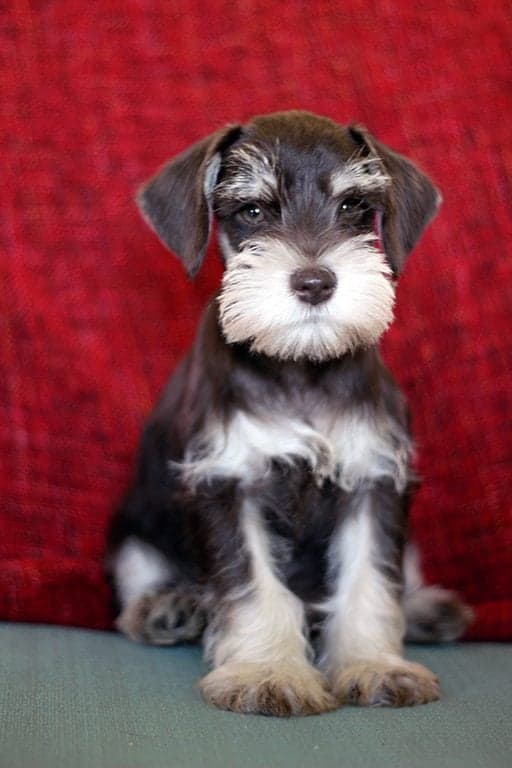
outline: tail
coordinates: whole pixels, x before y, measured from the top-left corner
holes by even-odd
[[[425,643],[449,642],[458,639],[465,631],[474,618],[473,610],[467,605],[452,591],[436,586],[424,586],[419,566],[417,550],[411,545],[407,545],[404,561],[404,574],[405,586],[402,604],[406,621],[406,633],[405,638],[406,642]]]

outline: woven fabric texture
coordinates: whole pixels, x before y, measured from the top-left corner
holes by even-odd
[[[205,670],[199,650],[191,647],[151,648],[136,645],[117,635],[74,629],[0,623],[1,669],[0,705],[2,754],[1,768],[233,768],[306,768],[426,768],[509,768],[512,748],[512,704],[507,683],[512,675],[512,644],[468,643],[461,647],[427,647],[407,649],[408,658],[431,668],[441,678],[442,701],[423,706],[399,709],[346,707],[317,717],[287,719],[226,713],[204,703],[195,685]]]
[[[305,108],[343,122],[359,120],[383,141],[413,159],[436,180],[445,197],[442,210],[411,257],[399,287],[396,323],[383,341],[384,356],[410,401],[423,483],[412,509],[412,528],[420,544],[428,579],[460,590],[477,611],[472,638],[512,638],[512,359],[510,337],[512,311],[510,86],[512,21],[507,0],[479,3],[468,0],[355,0],[281,3],[276,0],[105,1],[96,3],[19,0],[0,9],[2,119],[1,124],[0,246],[2,297],[0,340],[0,617],[107,628],[110,619],[101,563],[106,522],[128,480],[139,430],[163,383],[192,338],[201,308],[218,284],[220,271],[213,246],[200,277],[192,284],[141,221],[133,203],[134,190],[162,161],[222,124],[277,109]]]

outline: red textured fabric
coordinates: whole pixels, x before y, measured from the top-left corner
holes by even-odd
[[[473,638],[512,638],[512,527],[511,308],[512,304],[510,86],[512,21],[507,0],[479,3],[468,0],[355,0],[281,3],[277,0],[186,2],[107,0],[96,3],[19,0],[0,12],[2,119],[2,182],[0,186],[2,308],[0,315],[0,528],[0,618],[108,627],[108,594],[102,579],[101,558],[106,521],[128,479],[139,429],[166,377],[191,340],[201,307],[218,284],[219,268],[213,252],[195,284],[187,284],[179,266],[144,226],[132,203],[133,191],[162,161],[220,125],[277,109],[306,108],[343,122],[360,120],[383,141],[417,161],[434,178],[445,195],[442,211],[412,256],[400,285],[396,323],[384,341],[385,358],[410,399],[424,483],[414,503],[412,519],[429,579],[459,589],[478,611]]]

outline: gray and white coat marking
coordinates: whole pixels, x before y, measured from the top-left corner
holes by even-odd
[[[396,280],[405,259],[439,205],[439,194],[425,175],[356,126],[346,128],[302,111],[257,117],[245,126],[230,126],[201,141],[163,167],[142,189],[138,202],[149,224],[193,276],[201,265],[214,215],[225,265],[221,290],[205,310],[193,348],[170,380],[143,433],[136,477],[110,529],[108,563],[120,609],[119,628],[135,640],[167,644],[202,638],[213,669],[200,683],[205,699],[225,709],[281,715],[318,713],[346,702],[394,706],[431,701],[439,696],[434,674],[401,658],[404,632],[416,640],[450,640],[462,632],[470,615],[451,593],[422,586],[412,554],[404,555],[410,476],[411,447],[405,402],[380,359],[375,345],[392,320]],[[413,575],[404,589],[403,572]]]

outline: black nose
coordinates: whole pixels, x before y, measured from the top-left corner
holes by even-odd
[[[330,269],[323,267],[312,267],[296,271],[292,275],[290,280],[292,289],[298,296],[300,300],[315,305],[325,301],[329,299],[333,293],[336,283],[336,278],[334,274]]]

